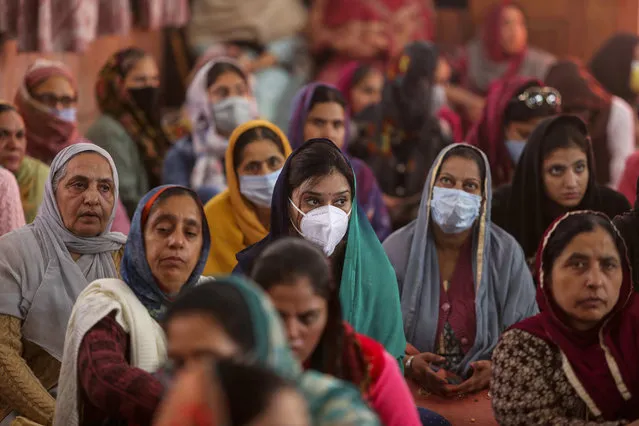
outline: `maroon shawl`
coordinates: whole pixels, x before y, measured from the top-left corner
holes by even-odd
[[[513,328],[525,331],[558,348],[565,359],[563,370],[577,393],[592,413],[607,420],[627,419],[631,421],[639,418],[639,363],[637,357],[639,350],[639,301],[632,288],[631,273],[625,250],[621,255],[623,266],[623,280],[618,301],[613,309],[601,322],[597,327],[586,332],[580,332],[568,327],[562,320],[563,313],[555,302],[543,272],[542,263],[543,253],[556,230],[562,226],[562,222],[571,216],[582,214],[598,215],[607,218],[604,214],[588,211],[570,212],[555,221],[548,229],[542,239],[537,255],[537,300],[541,313],[516,324]]]
[[[26,73],[22,83],[15,96],[15,104],[25,123],[27,142],[27,154],[47,164],[51,163],[53,159],[61,150],[74,143],[79,142],[79,135],[77,129],[77,122],[68,122],[61,119],[51,113],[48,107],[35,100],[30,94],[33,89],[48,79],[54,76],[60,76],[66,78],[71,84],[77,94],[78,89],[75,79],[69,70],[62,63],[43,60],[37,60]]]
[[[510,181],[514,172],[513,162],[505,145],[504,136],[504,116],[509,100],[515,96],[523,88],[532,84],[539,86],[544,86],[541,82],[533,78],[514,77],[508,80],[499,80],[492,85],[486,98],[485,105],[481,118],[474,125],[466,136],[466,143],[479,147],[487,156],[489,161],[495,188]]]

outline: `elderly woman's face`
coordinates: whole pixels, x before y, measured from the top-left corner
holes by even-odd
[[[613,238],[606,230],[598,226],[592,231],[579,234],[573,238],[554,262],[551,272],[551,293],[556,303],[565,313],[570,326],[575,329],[584,331],[595,327],[613,308],[618,301],[623,275],[621,259]]]
[[[200,257],[203,245],[203,224],[200,207],[190,195],[175,195],[158,202],[152,209],[144,228],[144,235],[146,258],[153,276],[163,291],[169,294],[177,294],[191,275]]]
[[[65,226],[69,231],[80,237],[95,237],[104,232],[115,205],[115,186],[113,178],[113,172],[108,161],[102,156],[96,153],[81,153],[70,159],[66,166],[66,172],[54,189],[56,202]]]

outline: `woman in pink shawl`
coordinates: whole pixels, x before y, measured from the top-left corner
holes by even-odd
[[[430,1],[406,0],[317,0],[312,3],[309,18],[311,50],[315,55],[326,59],[319,73],[318,80],[332,84],[336,83],[350,61],[355,59],[370,63],[384,62],[389,58],[400,52],[405,45],[413,41],[432,39],[434,33],[433,18],[433,8]]]
[[[8,233],[15,229],[25,225],[25,217],[23,212],[19,186],[15,178],[11,172],[0,166],[0,236]]]

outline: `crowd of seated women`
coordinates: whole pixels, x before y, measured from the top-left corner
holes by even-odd
[[[321,57],[315,82],[302,81],[293,69],[273,69],[292,60],[305,10],[290,9],[289,0],[276,0],[265,13],[282,13],[283,32],[261,35],[262,50],[241,41],[230,21],[208,29],[203,6],[190,27],[200,58],[190,76],[178,140],[172,139],[160,113],[160,71],[153,57],[135,46],[114,53],[100,71],[94,91],[101,114],[80,136],[76,108],[81,92],[65,64],[39,59],[28,69],[12,103],[0,102],[0,425],[325,426],[492,424],[639,425],[639,329],[639,208],[636,203],[639,156],[635,151],[635,121],[639,91],[639,36],[612,36],[587,64],[573,58],[558,59],[528,45],[525,12],[517,5],[500,3],[489,13],[483,32],[454,57],[445,56],[430,40],[429,8],[406,2],[379,1],[374,9],[319,0],[308,10],[310,51]],[[282,87],[298,82],[289,105]]]

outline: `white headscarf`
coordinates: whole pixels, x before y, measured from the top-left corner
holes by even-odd
[[[13,263],[3,266],[3,270],[26,268],[26,273],[15,273],[20,277],[19,288],[21,300],[19,310],[23,325],[22,331],[24,338],[42,347],[58,360],[62,358],[64,339],[67,323],[77,296],[94,280],[104,278],[116,278],[118,274],[113,258],[113,252],[120,250],[127,239],[122,233],[109,232],[117,210],[115,201],[106,229],[97,237],[81,237],[74,234],[65,227],[54,195],[53,180],[55,175],[70,159],[79,154],[87,152],[98,153],[110,163],[114,184],[114,201],[118,199],[119,193],[118,188],[119,182],[116,167],[111,157],[105,150],[91,143],[78,143],[63,149],[53,160],[45,187],[44,199],[37,216],[33,223],[27,226],[34,234],[38,246],[21,248],[29,253],[18,253],[24,259],[5,259],[6,263]],[[33,276],[28,273],[29,255],[34,259],[45,259],[44,273],[39,282],[33,282]],[[14,296],[7,289],[11,287],[9,280],[5,283],[0,283],[1,292]],[[73,260],[70,251],[82,255],[77,261]],[[16,316],[16,312],[0,312]],[[24,241],[28,241],[22,236],[16,235]]]

